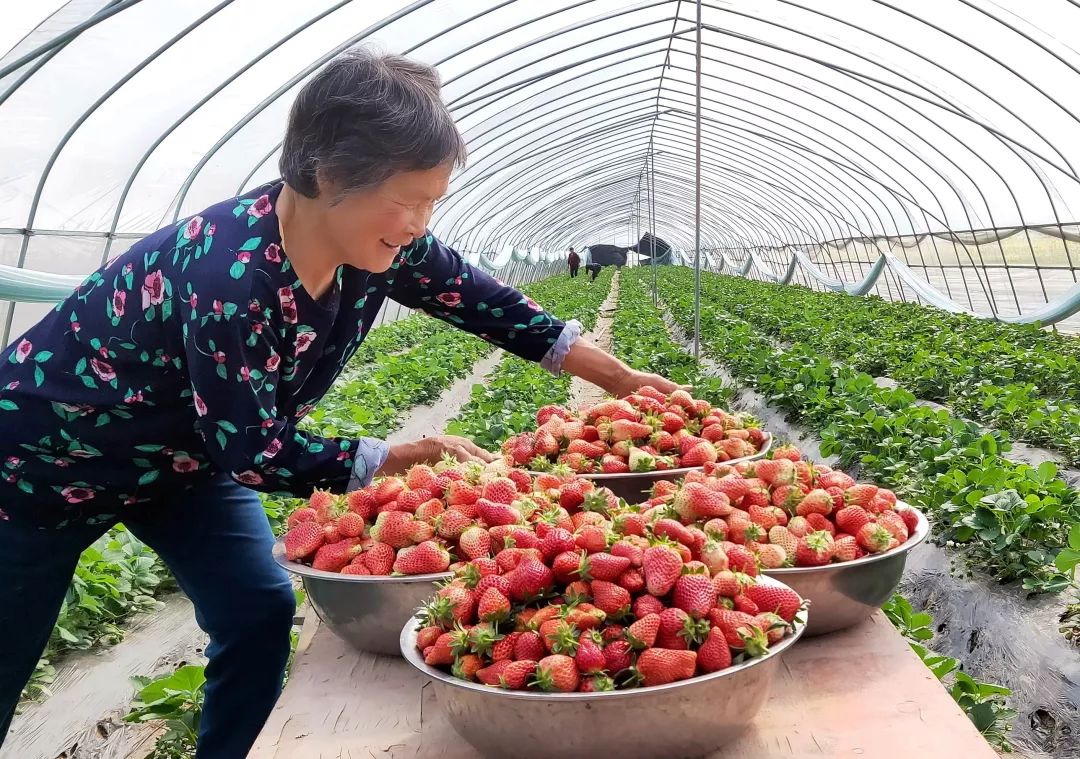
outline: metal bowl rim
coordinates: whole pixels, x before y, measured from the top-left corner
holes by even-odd
[[[273,556],[277,563],[288,571],[303,578],[345,583],[379,585],[423,583],[430,583],[453,577],[453,572],[448,572],[413,575],[392,576],[348,575],[321,570],[317,570],[309,566],[288,560],[285,556],[283,539],[279,539],[274,543]]]
[[[915,533],[908,538],[908,540],[892,549],[878,554],[871,554],[855,560],[813,567],[787,567],[772,569],[762,569],[761,572],[770,576],[786,576],[803,574],[824,573],[869,565],[908,552],[926,539],[929,534],[929,523],[925,515],[919,510],[903,501],[898,501],[896,505],[910,509],[918,515],[918,521]]]
[[[682,475],[695,471],[701,471],[704,467],[683,467],[665,470],[656,470],[648,472],[608,473],[578,473],[576,476],[586,479],[603,482],[613,480],[628,480],[639,479],[644,480],[665,479]],[[771,433],[765,432],[766,437],[763,447],[755,454],[717,463],[727,465],[733,465],[762,458],[770,451],[773,440]],[[535,477],[546,473],[527,470],[530,475]]]
[[[552,693],[506,690],[458,679],[424,663],[415,644],[416,635],[415,618],[410,619],[403,628],[400,637],[402,656],[411,665],[424,675],[448,685],[470,691],[488,694],[498,698],[535,701],[574,702],[621,699],[632,699],[640,696],[664,692],[734,676],[756,665],[762,664],[779,655],[795,644],[803,634],[807,626],[808,613],[805,609],[800,612],[802,621],[796,616],[795,631],[774,647],[764,657],[752,658],[738,665],[719,671],[668,684],[621,690],[590,693]],[[766,576],[757,579],[783,585],[779,580]]]

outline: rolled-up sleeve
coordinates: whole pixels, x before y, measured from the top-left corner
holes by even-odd
[[[524,359],[540,363],[549,371],[558,374],[566,355],[581,333],[581,324],[575,321],[563,322],[522,293],[469,264],[455,251],[429,233],[408,247],[396,269],[389,273],[390,282],[389,297],[411,308],[418,309],[471,333]]]

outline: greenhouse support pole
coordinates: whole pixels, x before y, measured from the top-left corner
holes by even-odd
[[[650,166],[649,177],[650,230],[651,236],[649,248],[652,274],[652,298],[654,308],[658,305],[656,278],[656,263],[655,256],[656,252],[655,185],[655,157],[650,146],[649,162]]]
[[[696,103],[695,130],[696,153],[695,164],[695,209],[694,294],[694,357],[700,360],[700,261],[701,239],[701,159],[702,125],[702,1],[696,0],[697,19],[696,40],[696,76],[695,99]]]

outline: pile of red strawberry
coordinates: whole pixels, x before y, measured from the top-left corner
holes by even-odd
[[[478,557],[463,565],[422,611],[416,643],[428,665],[444,668],[459,678],[504,688],[586,692],[665,684],[718,671],[749,658],[762,655],[789,633],[804,601],[792,590],[725,569],[712,575],[696,550],[667,538],[673,520],[661,519],[650,529],[642,514],[617,505],[607,519],[598,512],[580,512],[594,517],[574,531],[540,520],[532,539],[523,539],[489,557]]]
[[[775,449],[772,458],[730,465],[709,465],[701,472],[690,472],[680,483],[660,482],[654,486],[654,497],[642,507],[647,519],[667,518],[676,520],[681,528],[705,533],[711,547],[703,550],[703,559],[713,571],[733,565],[744,572],[793,566],[821,566],[836,562],[849,561],[892,549],[908,540],[918,524],[917,511],[898,503],[893,491],[865,483],[858,483],[844,472],[802,460],[797,449],[787,446]]]
[[[752,456],[760,450],[767,437],[749,416],[729,414],[680,390],[667,396],[650,386],[643,386],[638,392],[619,399],[605,400],[574,413],[558,405],[546,405],[537,412],[537,430],[519,434],[503,442],[502,451],[510,465],[527,467],[533,471],[548,471],[560,465],[575,473],[611,473],[644,472],[702,465]]]
[[[591,482],[576,480],[570,475],[545,474],[534,478],[523,470],[509,469],[502,461],[487,466],[443,462],[433,467],[420,464],[411,468],[405,477],[386,477],[342,497],[316,490],[307,506],[290,514],[284,544],[287,558],[326,571],[357,575],[411,575],[446,572],[473,558],[492,555],[508,542],[535,542],[534,523],[558,524],[572,530],[591,521],[604,520],[599,514],[583,515],[582,510],[605,511],[618,502],[609,490],[595,488]],[[603,543],[605,537],[585,529],[583,539]]]

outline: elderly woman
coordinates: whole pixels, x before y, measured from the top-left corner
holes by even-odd
[[[11,345],[0,363],[0,582],[5,592],[0,618],[6,641],[0,663],[0,736],[6,734],[17,699],[48,638],[81,551],[119,521],[159,553],[194,604],[198,621],[211,638],[198,757],[244,757],[280,692],[294,610],[290,580],[271,558],[273,538],[255,490],[303,495],[318,487],[343,492],[448,452],[459,459],[493,458],[465,439],[446,436],[393,446],[375,439],[324,438],[298,430],[297,424],[330,387],[367,334],[386,297],[450,323],[556,373],[567,371],[619,395],[650,383],[668,392],[676,387],[665,378],[633,371],[580,336],[580,325],[556,319],[520,293],[473,268],[426,230],[434,203],[446,192],[452,169],[464,161],[465,146],[442,99],[435,70],[399,57],[353,52],[336,59],[303,88],[291,110],[280,161],[282,179],[208,208],[178,224],[153,233],[93,274],[65,301]]]

